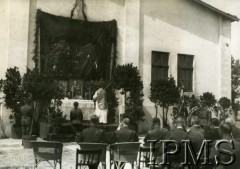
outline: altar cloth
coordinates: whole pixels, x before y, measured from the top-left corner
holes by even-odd
[[[60,109],[63,111],[63,115],[64,115],[68,116],[65,118],[68,120],[70,120],[70,111],[74,108],[73,104],[75,103],[73,102],[78,102],[79,104],[78,108],[79,107],[82,111],[83,115],[83,120],[90,120],[90,117],[95,114],[94,104],[93,100],[86,100],[70,99],[64,99],[60,101],[62,101],[62,104]]]

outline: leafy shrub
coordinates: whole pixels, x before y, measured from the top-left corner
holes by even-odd
[[[180,95],[178,87],[177,87],[174,79],[171,75],[168,79],[164,79],[152,82],[150,85],[151,86],[150,93],[150,100],[157,105],[161,106],[163,109],[163,121],[165,125],[167,123],[167,119],[168,107],[173,105],[179,102]]]
[[[203,107],[211,107],[215,105],[217,101],[216,101],[215,97],[212,93],[208,92],[203,93],[200,97],[200,100]]]
[[[22,78],[19,71],[17,67],[13,67],[15,68],[8,68],[5,75],[6,79],[5,80],[1,80],[1,85],[3,92],[5,95],[5,99],[6,107],[12,110],[12,114],[9,115],[10,121],[14,126],[21,126],[21,114],[20,107],[24,104],[25,96],[26,96],[23,89],[22,88]]]
[[[138,122],[143,120],[144,114],[142,107],[143,101],[143,84],[138,69],[131,64],[127,64],[123,65],[118,65],[115,70],[113,81],[114,81],[113,88],[118,90],[123,89],[123,94],[125,94],[125,116],[129,118],[132,124],[137,124]]]
[[[227,97],[223,97],[218,100],[220,101],[218,101],[221,106],[224,110],[230,107],[231,103],[230,99],[227,98]]]

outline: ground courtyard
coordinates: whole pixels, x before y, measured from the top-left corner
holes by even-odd
[[[33,169],[34,163],[34,158],[33,149],[24,149],[22,145],[21,146],[22,140],[20,139],[13,139],[9,138],[11,139],[0,139],[0,169]],[[76,142],[71,142],[67,143],[63,143],[64,147],[63,146],[62,161],[62,169],[75,169],[76,155],[76,149],[80,147],[79,146]],[[39,164],[38,168],[41,169],[53,168],[47,162],[43,162]],[[131,168],[131,166],[126,164],[125,169]],[[109,152],[107,150],[107,162],[109,158],[109,155],[108,157]],[[143,138],[144,137],[140,137],[140,142],[142,142]],[[107,169],[109,169],[109,165],[107,163]],[[101,169],[101,165],[99,165],[99,169]],[[42,140],[39,137],[38,140]],[[59,168],[59,165],[56,167]]]
[[[34,158],[33,149],[24,149],[22,145],[22,140],[20,139],[13,139],[10,138],[6,139],[0,139],[0,169],[32,169],[34,164]],[[75,169],[76,155],[76,149],[80,147],[79,146],[76,142],[71,142],[67,143],[63,143],[64,147],[63,146],[62,163],[62,169]],[[41,169],[53,168],[47,162],[43,162],[39,164],[38,168]],[[143,143],[144,134],[139,137],[140,142]],[[124,169],[130,169],[131,167],[130,165],[126,165]],[[237,121],[236,126],[240,128],[240,121]],[[107,161],[109,161],[109,153],[107,150]],[[110,169],[108,163],[107,165],[107,169]],[[101,169],[101,165],[99,165],[99,169]],[[39,137],[38,140],[42,140]],[[59,167],[58,165],[57,168]]]

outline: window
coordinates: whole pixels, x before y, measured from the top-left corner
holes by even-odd
[[[151,76],[152,82],[157,80],[166,79],[168,78],[168,67],[169,69],[168,63],[169,57],[169,53],[165,52],[162,52],[152,51],[152,69]]]
[[[178,85],[180,86],[184,86],[184,91],[187,92],[192,92],[193,90],[193,60],[194,56],[192,55],[178,54]]]

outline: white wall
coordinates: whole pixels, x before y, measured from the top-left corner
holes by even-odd
[[[143,78],[145,99],[144,103],[145,111],[150,113],[146,114],[147,118],[156,113],[149,99],[149,85],[151,81],[151,54],[152,50],[159,51],[170,52],[169,65],[169,75],[172,74],[177,81],[177,54],[180,53],[194,55],[194,76],[193,91],[198,95],[206,91],[213,92],[217,98],[224,96],[231,97],[230,64],[230,34],[231,23],[222,19],[219,15],[189,0],[153,0],[149,1],[143,0],[86,0],[86,11],[89,21],[106,21],[116,19],[118,26],[118,63],[121,64],[133,62],[135,66],[138,66]],[[69,17],[75,0],[0,0],[0,18],[3,24],[0,25],[0,48],[1,52],[0,61],[0,79],[4,76],[6,68],[12,66],[19,66],[21,73],[25,72],[25,66],[32,68],[35,66],[32,60],[34,45],[35,14],[37,8],[52,14],[62,16]],[[80,7],[77,7],[74,17],[76,19],[83,19]]]
[[[25,73],[27,64],[28,37],[29,12],[29,8],[30,0],[0,0],[0,22],[1,20],[0,29],[0,49],[1,53],[0,58],[0,78],[5,78],[5,73],[7,68],[17,66],[21,74]],[[2,118],[5,124],[6,128],[5,132],[9,137],[10,131],[9,118],[10,110],[7,110],[4,106],[2,114]]]
[[[27,61],[28,38],[29,11],[29,5],[30,0],[0,0],[0,22],[1,20],[0,29],[0,48],[1,52],[0,61],[1,61],[0,68],[0,78],[4,78],[6,69],[10,67],[18,66],[22,75],[26,71]]]
[[[153,105],[149,99],[150,92],[151,72],[151,51],[161,51],[170,53],[169,60],[169,75],[172,75],[177,82],[177,54],[187,54],[194,55],[193,89],[193,93],[196,95],[200,95],[204,92],[211,92],[218,98],[225,96],[231,99],[231,76],[230,39],[231,25],[230,21],[223,20],[221,16],[191,1],[167,0],[169,1],[159,0],[155,0],[147,1],[141,0],[140,31],[140,68],[143,78],[145,101],[144,99],[145,113],[154,116],[155,112]],[[224,45],[227,42],[229,46]],[[161,108],[158,112],[162,112]],[[149,120],[144,123],[149,123]]]
[[[7,69],[7,65],[8,59],[7,60],[8,52],[8,47],[9,23],[9,15],[10,1],[6,0],[2,0],[1,2],[0,0],[0,22],[1,20],[0,29],[0,49],[1,53],[0,58],[0,78],[4,78],[6,69]]]
[[[27,64],[27,59],[28,39],[28,34],[29,14],[29,8],[30,0],[11,0],[10,5],[10,10],[9,27],[9,31],[8,62],[8,67],[12,67],[16,66],[19,67],[19,72],[20,70],[21,74],[25,73]]]
[[[148,99],[151,79],[151,53],[153,50],[158,51],[170,52],[169,61],[169,75],[172,74],[176,81],[177,79],[177,53],[194,55],[194,73],[193,92],[198,95],[208,91],[214,93],[216,97],[220,97],[219,92],[219,60],[219,19],[218,15],[190,1],[169,0],[165,1],[152,0],[151,3],[145,1],[141,1],[141,20],[140,43],[140,56],[142,59],[142,66],[141,70],[143,74],[145,100],[145,105],[152,105]]]

